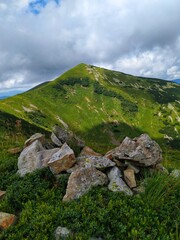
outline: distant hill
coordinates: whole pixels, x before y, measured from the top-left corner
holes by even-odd
[[[147,78],[134,76],[85,64],[79,64],[62,75],[53,81],[43,84],[24,93],[7,99],[1,100],[0,105],[0,110],[6,112],[44,129],[50,130],[54,124],[58,124],[64,127],[67,127],[86,141],[86,144],[101,152],[111,148],[119,143],[125,136],[134,137],[144,132],[148,133],[151,137],[159,142],[164,151],[168,149],[174,148],[178,149],[180,125],[179,107],[180,95],[180,86],[172,82],[159,79]],[[173,159],[173,153],[170,154]]]
[[[176,79],[172,81],[176,83],[179,84],[180,84],[180,79]]]
[[[10,97],[10,96],[14,96],[14,95],[22,93],[22,91],[15,90],[11,90],[11,91],[0,92],[0,99],[4,99]]]

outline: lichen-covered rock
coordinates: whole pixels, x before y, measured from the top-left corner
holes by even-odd
[[[88,191],[89,191],[92,186],[103,185],[107,184],[108,180],[106,175],[92,167],[88,168],[82,168],[77,170],[72,173],[71,174],[69,178],[67,187],[66,191],[66,195],[64,196],[63,201],[67,201],[79,198],[81,196],[87,192]]]
[[[134,170],[130,168],[126,168],[128,169],[124,170],[124,179],[127,184],[130,188],[132,188],[136,187],[136,183]]]
[[[65,171],[70,168],[74,165],[76,161],[74,153],[72,149],[65,143],[64,143],[60,149],[59,151],[58,151],[54,154],[53,155],[48,163],[48,165],[51,169],[53,173],[58,174],[63,171]]]
[[[6,229],[10,226],[15,223],[16,219],[17,219],[15,215],[7,213],[1,212],[0,213],[0,229],[4,230],[5,229]]]
[[[55,239],[58,240],[62,239],[66,239],[70,237],[71,231],[69,230],[65,227],[62,227],[60,226],[56,228],[55,233]]]
[[[162,160],[162,151],[159,145],[154,141],[146,134],[143,134],[138,137],[131,140],[130,138],[126,137],[121,144],[121,145],[113,150],[111,150],[110,154],[112,159],[117,159],[123,161],[128,161],[133,163],[134,165],[147,167],[149,166],[153,166],[161,162]]]
[[[39,133],[35,133],[35,134],[30,137],[30,138],[25,141],[24,146],[25,147],[29,146],[30,145],[37,140],[38,140],[43,144],[45,141],[45,136],[43,134]]]
[[[55,136],[59,139],[61,143],[63,143],[67,142],[70,136],[70,135],[66,129],[62,128],[57,125],[56,124],[53,128],[53,132]]]
[[[41,168],[41,160],[36,156],[39,154],[36,154],[40,151],[44,150],[44,149],[40,141],[38,140],[37,140],[32,143],[32,144],[25,148],[23,150],[20,155],[18,159],[18,171],[17,173],[21,175],[19,176],[23,176],[27,173],[33,172],[36,169]]]
[[[108,177],[110,181],[109,186],[108,184],[108,189],[114,192],[123,192],[127,195],[133,195],[133,192],[131,190],[126,184],[121,177],[122,177],[122,174],[120,170],[115,166],[116,167],[114,167],[107,172]]]

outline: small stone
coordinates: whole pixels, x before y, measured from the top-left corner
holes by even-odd
[[[17,219],[15,215],[7,213],[1,212],[0,213],[0,229],[4,230],[5,229],[6,229],[10,226],[14,224],[16,220]]]
[[[135,177],[134,170],[130,168],[129,168],[125,170],[124,171],[124,179],[127,184],[130,188],[132,188],[136,187],[136,182]]]
[[[60,226],[56,228],[55,233],[55,239],[58,240],[63,239],[67,239],[70,235],[71,233],[72,232],[65,227],[62,227]]]
[[[180,170],[177,169],[173,170],[170,174],[170,176],[172,176],[176,178],[179,178],[180,176]]]
[[[131,163],[130,163],[127,161],[125,161],[125,163],[128,167],[128,169],[133,169],[136,175],[137,174],[140,172],[140,169],[136,166]]]
[[[60,146],[58,147],[62,146],[62,143],[54,133],[52,131],[51,138],[52,142],[57,146]]]
[[[11,148],[6,151],[11,154],[16,154],[21,152],[21,148],[19,147],[14,147],[16,148]]]
[[[169,174],[168,170],[161,164],[160,163],[155,166],[155,170],[159,171],[166,174]]]
[[[30,145],[35,141],[38,140],[43,144],[45,141],[45,136],[43,134],[39,133],[35,133],[35,134],[30,137],[30,138],[25,141],[24,147],[26,147]]]

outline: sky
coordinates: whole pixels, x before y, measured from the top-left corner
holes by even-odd
[[[169,80],[180,78],[180,0],[69,0],[0,0],[0,92],[11,90],[26,90],[42,82],[54,79],[61,74],[72,67],[82,62],[135,75],[160,78]]]

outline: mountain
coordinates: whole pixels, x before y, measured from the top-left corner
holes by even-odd
[[[179,84],[180,84],[180,79],[176,79],[172,81],[176,83]]]
[[[147,78],[134,76],[89,65],[82,63],[71,69],[53,81],[38,86],[29,91],[0,101],[0,109],[2,113],[7,113],[45,130],[50,131],[54,124],[58,124],[69,129],[86,141],[86,144],[103,153],[107,150],[118,144],[126,136],[135,137],[142,133],[146,132],[154,139],[159,142],[165,153],[173,159],[177,159],[179,144],[180,118],[179,114],[180,86],[172,82],[159,79]]]

